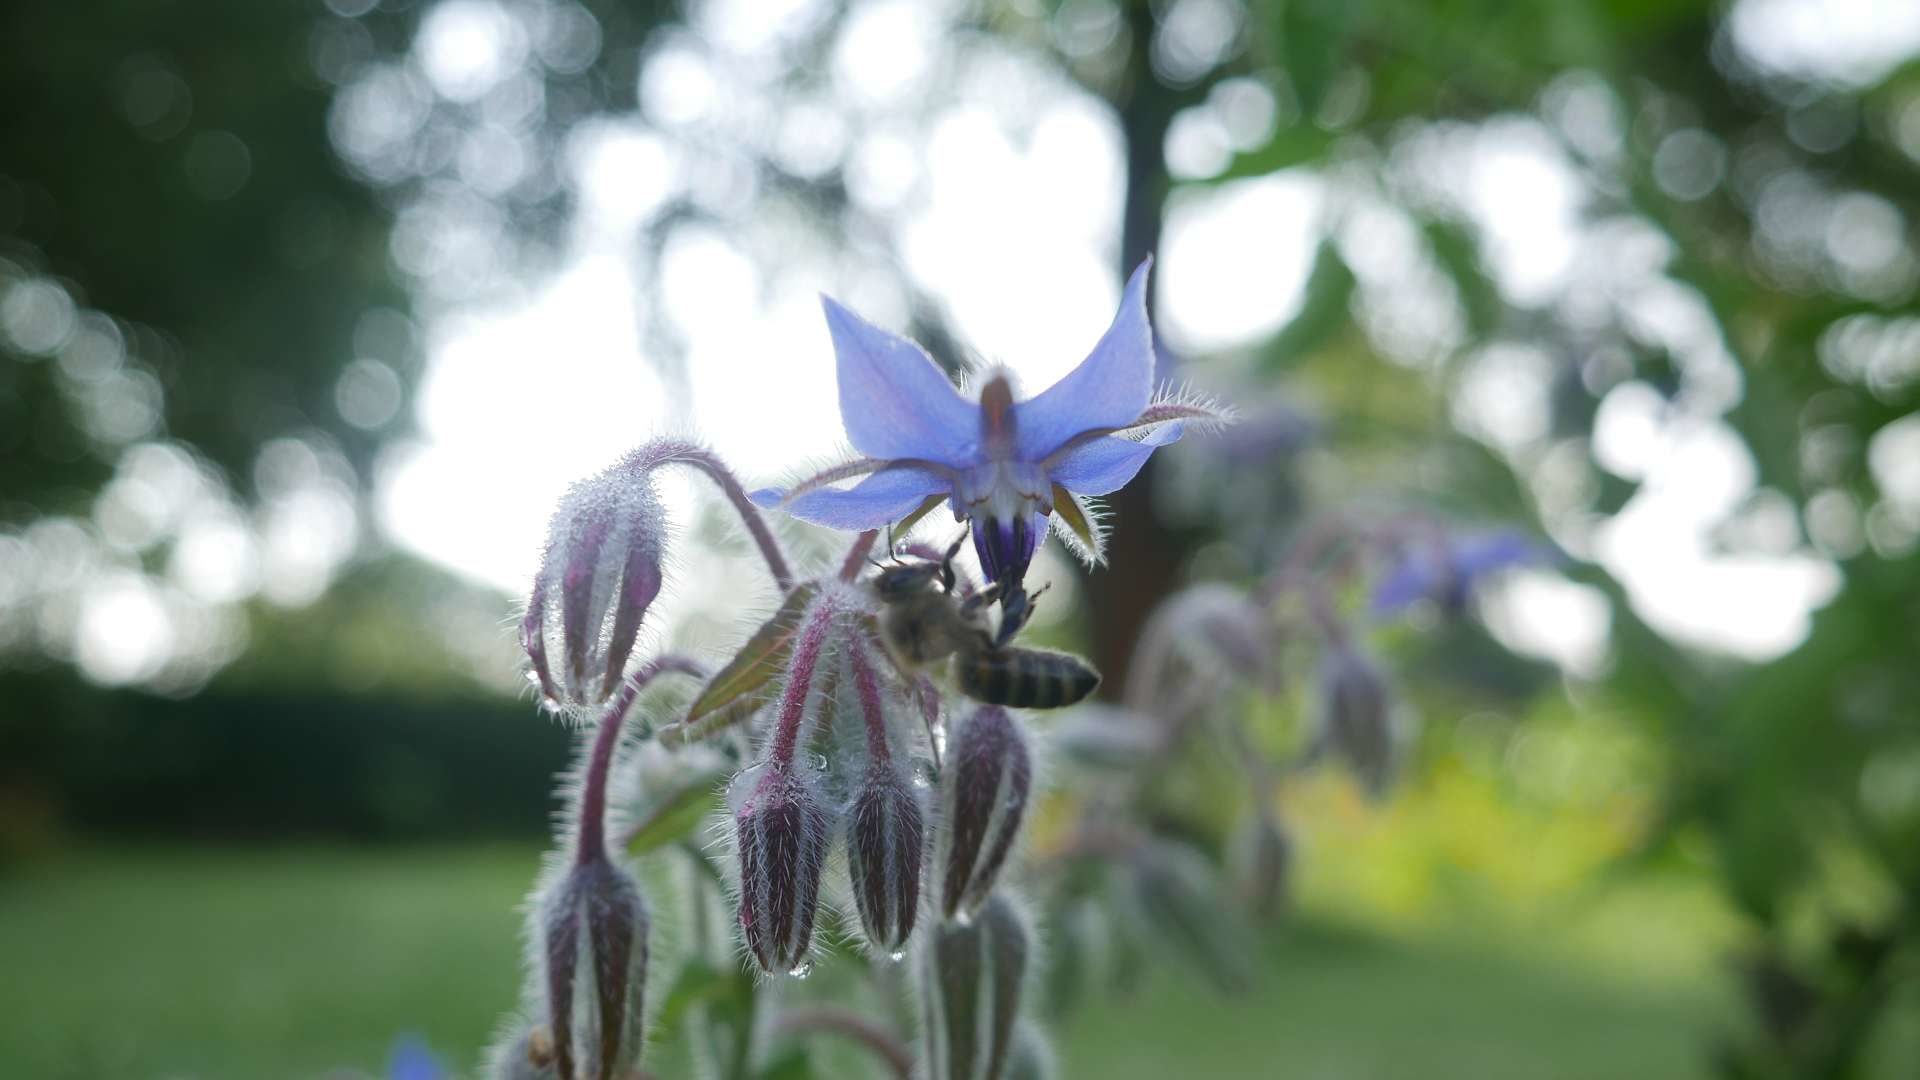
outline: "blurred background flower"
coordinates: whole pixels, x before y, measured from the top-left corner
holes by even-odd
[[[1680,0],[1659,4],[1378,0],[703,0],[638,6],[602,0],[213,0],[193,5],[7,5],[0,18],[0,422],[0,954],[0,1074],[250,1076],[380,1064],[401,1031],[466,1060],[514,993],[514,911],[571,737],[533,714],[511,630],[563,490],[660,430],[697,433],[757,487],[844,455],[821,292],[951,361],[1003,363],[1029,388],[1054,384],[1109,324],[1129,271],[1152,253],[1159,373],[1236,403],[1245,421],[1219,440],[1169,446],[1115,499],[1107,570],[1085,571],[1043,546],[1028,586],[1052,585],[1033,632],[1087,651],[1117,694],[1149,611],[1189,583],[1258,581],[1330,517],[1384,522],[1407,510],[1533,538],[1562,559],[1407,545],[1390,595],[1431,599],[1367,630],[1368,650],[1421,721],[1400,752],[1399,784],[1376,806],[1336,769],[1280,778],[1292,920],[1246,949],[1274,977],[1224,1005],[1155,976],[1060,1031],[1066,1075],[1339,1073],[1596,1076],[1822,1069],[1907,1077],[1920,1067],[1913,911],[1920,877],[1920,677],[1911,662],[1920,537],[1920,8],[1893,0]],[[661,475],[675,584],[649,609],[647,634],[696,655],[737,637],[736,611],[772,605],[743,539],[684,477]],[[1215,773],[1199,760],[1166,770],[1146,797],[1204,847],[1236,824]],[[1310,737],[1312,668],[1276,703],[1221,696],[1269,751]],[[1314,567],[1335,605],[1365,605],[1364,552],[1328,549]],[[1116,944],[1060,971],[1133,971]],[[1036,846],[1063,814],[1034,795]]]

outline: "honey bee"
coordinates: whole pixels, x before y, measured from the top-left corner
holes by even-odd
[[[955,679],[961,691],[977,701],[1013,707],[1045,709],[1067,706],[1086,698],[1100,683],[1100,674],[1079,657],[1056,651],[1012,646],[1010,642],[1031,616],[1033,597],[1017,584],[998,583],[966,596],[955,596],[956,578],[951,564],[961,545],[957,541],[939,562],[921,561],[884,566],[874,586],[883,606],[878,622],[882,640],[897,663],[911,671],[952,657]],[[985,608],[997,601],[1002,606],[998,627],[990,631]]]

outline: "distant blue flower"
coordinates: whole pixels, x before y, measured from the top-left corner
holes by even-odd
[[[958,520],[971,522],[974,546],[989,580],[1020,582],[1051,519],[1062,522],[1071,545],[1090,562],[1101,558],[1102,541],[1097,514],[1084,499],[1114,492],[1133,478],[1157,448],[1181,438],[1184,422],[1221,422],[1222,413],[1204,402],[1155,396],[1155,353],[1144,299],[1150,258],[1131,276],[1113,323],[1081,364],[1045,391],[1017,403],[1005,372],[989,372],[976,402],[964,396],[918,345],[873,326],[828,297],[822,299],[836,353],[840,409],[849,441],[865,457],[824,471],[784,492],[760,491],[755,500],[809,522],[846,530],[873,529],[919,518],[944,500]],[[832,486],[855,477],[865,477],[850,487]]]
[[[1423,600],[1431,600],[1450,616],[1463,613],[1474,589],[1485,579],[1501,571],[1522,566],[1547,564],[1556,558],[1551,547],[1517,530],[1504,529],[1447,536],[1428,542],[1413,541],[1406,545],[1400,558],[1375,589],[1370,606],[1376,615],[1393,615]]]
[[[397,1039],[390,1054],[387,1072],[388,1080],[446,1080],[450,1075],[429,1048],[425,1041],[416,1035],[406,1035]]]

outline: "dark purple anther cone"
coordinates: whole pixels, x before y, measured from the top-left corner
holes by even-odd
[[[768,762],[734,815],[740,874],[739,924],[750,955],[762,970],[771,974],[803,971],[809,949],[832,822],[816,792],[788,763]]]
[[[543,904],[543,956],[554,1069],[561,1080],[577,1077],[607,1080],[625,1076],[639,1060],[643,1042],[644,992],[648,956],[646,906],[634,879],[607,859],[600,858],[577,863]]]
[[[846,833],[851,888],[863,928],[871,945],[881,953],[896,954],[903,949],[914,928],[919,901],[925,830],[924,812],[913,788],[889,762],[871,767],[849,810]]]
[[[976,552],[988,582],[1003,585],[1017,585],[1022,583],[1039,543],[1045,532],[1044,517],[1037,522],[1028,516],[1016,516],[1010,519],[980,518],[973,523],[971,534]]]
[[[977,909],[990,892],[1018,834],[1031,787],[1032,763],[1026,737],[1005,708],[983,705],[960,724],[949,747],[949,756],[941,783],[944,828],[938,834],[941,911],[948,919]]]

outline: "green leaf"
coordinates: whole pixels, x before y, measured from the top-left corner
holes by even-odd
[[[1319,109],[1349,56],[1349,44],[1362,6],[1347,0],[1294,0],[1274,8],[1271,29],[1274,49],[1289,80],[1303,115],[1310,117]]]
[[[1323,161],[1334,140],[1328,132],[1309,123],[1296,123],[1278,131],[1264,146],[1237,155],[1229,167],[1212,182],[1263,176],[1291,167]]]
[[[774,679],[784,671],[804,612],[819,592],[817,583],[807,582],[792,588],[778,610],[756,631],[729,663],[710,679],[679,724],[661,731],[662,743],[671,747],[702,740],[746,719],[771,696]]]
[[[802,1047],[794,1046],[783,1051],[758,1072],[759,1080],[812,1080],[814,1073],[806,1050]]]
[[[1484,339],[1497,329],[1506,308],[1496,288],[1483,271],[1475,238],[1459,223],[1429,219],[1422,227],[1429,247],[1440,268],[1454,284],[1472,337],[1477,340]]]
[[[740,970],[724,970],[696,961],[682,971],[663,1001],[656,1023],[664,1031],[677,1031],[689,1010],[696,1006],[750,1001],[753,993],[752,978]]]
[[[1288,366],[1317,350],[1351,322],[1350,305],[1356,278],[1339,254],[1333,241],[1329,238],[1321,242],[1303,291],[1300,309],[1265,349],[1267,369],[1272,370]]]
[[[702,771],[657,801],[651,802],[627,838],[626,847],[629,853],[637,856],[671,845],[694,830],[719,803],[718,785],[729,775],[725,770],[716,768]]]

